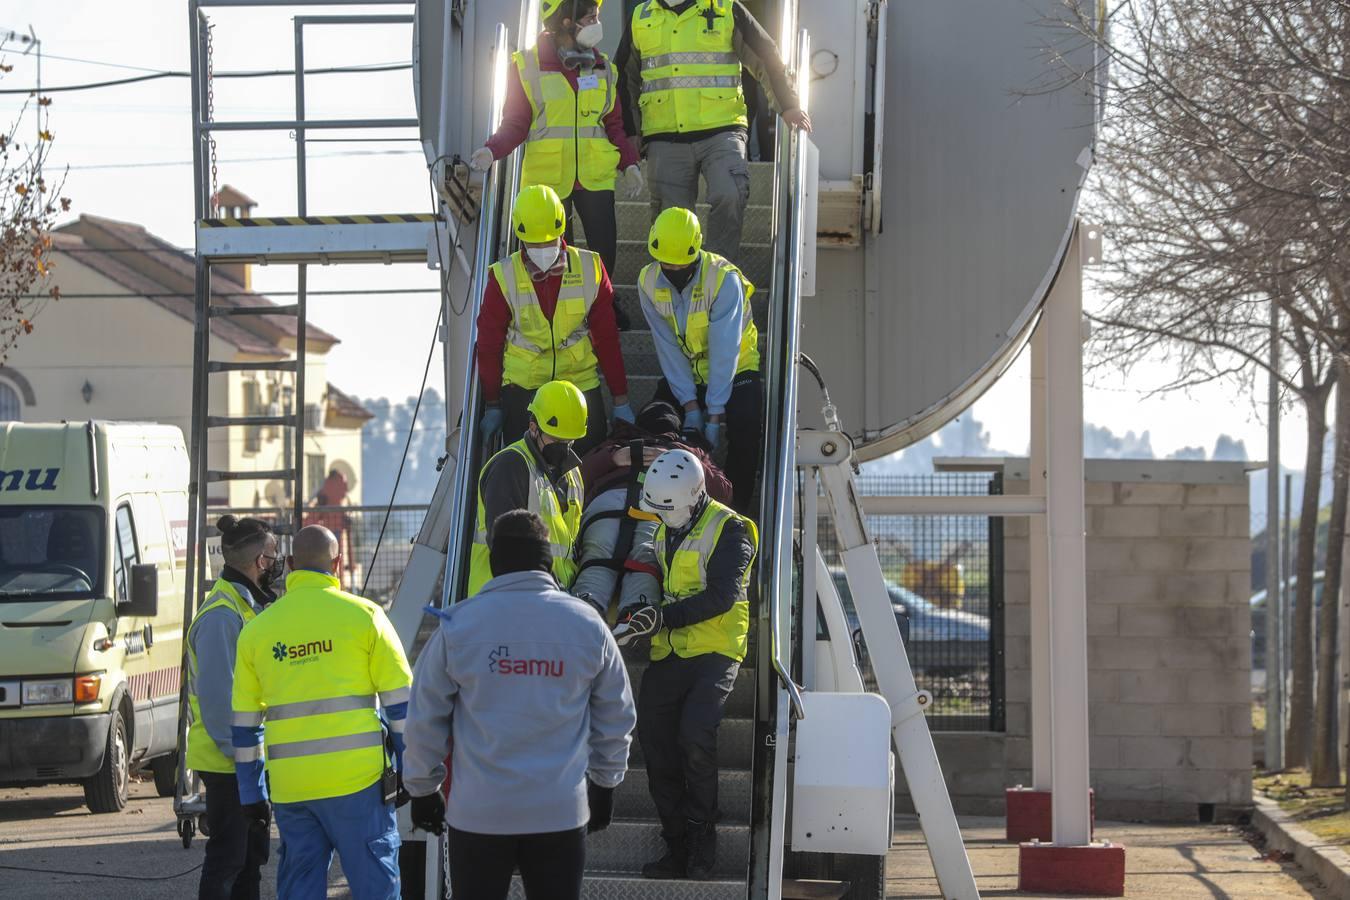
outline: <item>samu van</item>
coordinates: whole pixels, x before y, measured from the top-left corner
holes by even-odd
[[[189,463],[181,431],[173,426],[90,422],[82,423],[0,425],[0,785],[80,783],[93,813],[116,812],[126,805],[130,769],[148,764],[161,797],[174,792],[188,507],[187,490]]]

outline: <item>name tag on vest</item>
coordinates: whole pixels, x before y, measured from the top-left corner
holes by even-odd
[[[590,90],[599,88],[599,80],[598,75],[594,74],[578,76],[578,90]]]

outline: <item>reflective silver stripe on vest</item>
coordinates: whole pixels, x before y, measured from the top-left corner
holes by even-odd
[[[241,712],[237,711],[233,713],[232,724],[235,727],[248,728],[255,728],[263,724],[265,713],[260,711],[258,712]]]
[[[233,747],[233,758],[236,763],[245,763],[256,762],[262,758],[262,745],[256,745],[247,747]]]
[[[528,84],[529,99],[535,114],[528,136],[529,140],[559,139],[568,140],[575,136],[584,139],[608,139],[608,135],[602,126],[571,127],[567,126],[550,126],[547,119],[547,105],[542,87],[543,73],[539,66],[537,47],[522,52],[523,66],[523,80]],[[599,117],[603,118],[613,108],[616,76],[612,66],[606,66],[603,71],[606,92]],[[574,104],[580,101],[578,92]],[[565,78],[561,73],[550,73]]]
[[[716,547],[722,523],[733,515],[729,510],[713,508],[713,513],[707,520],[698,536],[686,535],[675,552],[697,553],[706,583],[706,565]],[[663,574],[663,583],[670,573],[666,553],[662,552],[657,555]],[[656,542],[658,546],[664,546],[666,528],[663,524],[658,532]],[[683,598],[666,595],[662,604],[675,602]]]
[[[308,716],[375,708],[375,695],[350,695],[310,701],[299,701],[271,706],[267,710],[266,717],[269,722]]]
[[[741,78],[737,76],[676,76],[648,79],[644,79],[641,86],[641,93],[645,94],[658,91],[682,89],[721,88],[734,88],[741,85]]]
[[[583,126],[576,128],[564,126],[552,127],[532,128],[529,134],[529,139],[537,141],[543,139],[571,140],[574,135],[582,139],[608,139],[608,134],[602,126]]]
[[[410,698],[410,687],[402,687],[395,689],[379,693],[379,699],[382,706],[391,706],[400,703],[408,702]]]
[[[269,744],[267,748],[268,759],[273,761],[373,747],[383,746],[383,734],[380,730],[362,733],[278,744]]]
[[[734,52],[692,52],[674,52],[661,54],[641,59],[641,66],[642,70],[658,68],[679,64],[693,65],[698,64],[731,65],[740,65],[739,57]]]

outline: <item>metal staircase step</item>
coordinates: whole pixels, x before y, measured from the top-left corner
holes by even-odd
[[[616,215],[617,235],[631,239],[643,238],[649,232],[652,220],[651,204],[647,202],[621,201],[616,203]],[[770,233],[772,221],[772,207],[768,203],[760,205],[748,205],[744,212],[742,234],[750,240],[767,240]],[[574,236],[579,243],[584,240],[585,230],[578,216],[573,218]],[[706,227],[710,210],[708,204],[700,203],[695,211]]]
[[[586,867],[589,880],[594,874],[639,875],[644,864],[660,857],[665,849],[660,833],[660,826],[654,822],[616,820],[607,829],[587,836]],[[717,854],[713,875],[722,878],[743,878],[746,872],[749,846],[749,827],[744,825],[722,825],[717,826]]]
[[[718,802],[722,824],[747,824],[749,819],[752,790],[752,780],[750,771],[726,769],[719,772]],[[650,795],[649,784],[646,771],[640,768],[630,769],[615,795],[615,815],[624,819],[656,821],[657,816],[656,809]]]
[[[755,162],[748,162],[751,179],[751,187],[748,201],[749,205],[767,205],[772,203],[774,162]],[[646,187],[638,197],[630,199],[620,183],[616,191],[616,201],[620,204],[640,204],[649,207],[651,200],[650,194]],[[698,200],[701,205],[706,203],[706,183],[700,178]],[[645,161],[642,165],[644,175],[648,176],[646,184],[650,184],[650,167]]]
[[[295,481],[295,473],[291,470],[222,471],[218,470],[207,470],[206,477],[207,482],[258,481],[274,480],[289,481]]]
[[[254,415],[252,416],[207,416],[206,421],[207,428],[236,427],[256,426],[261,427],[273,426],[278,427],[294,426],[296,420],[296,416],[264,415]]]
[[[737,675],[735,684],[724,711],[724,717],[730,719],[751,717],[754,712],[755,688],[755,669],[742,666]],[[642,678],[649,665],[646,661],[629,662],[628,672],[635,698],[638,694]]]
[[[754,725],[753,720],[746,718],[724,718],[719,729],[718,740],[718,766],[727,770],[748,769],[752,766]],[[629,765],[630,770],[643,768],[645,764],[641,744],[635,739],[630,750]]]
[[[232,306],[214,305],[210,307],[210,316],[217,317],[274,315],[283,316],[296,316],[299,312],[299,304],[282,304],[270,305],[254,306]]]
[[[277,372],[289,372],[293,373],[297,371],[297,362],[293,360],[250,362],[230,362],[210,361],[206,364],[208,371],[213,373],[228,372],[258,372],[262,371]]]
[[[747,891],[744,879],[731,879],[707,881],[672,880],[647,880],[639,876],[619,874],[587,874],[581,892],[582,900],[743,900]],[[526,900],[520,877],[513,877],[509,900]]]

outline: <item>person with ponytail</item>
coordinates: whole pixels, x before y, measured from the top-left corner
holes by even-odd
[[[225,564],[187,631],[190,721],[186,765],[200,775],[206,790],[208,837],[199,888],[200,900],[252,900],[259,897],[262,866],[267,862],[270,845],[270,824],[266,808],[248,813],[241,805],[235,769],[232,735],[232,695],[237,643],[242,627],[276,598],[273,587],[280,582],[283,563],[271,525],[257,518],[239,518],[226,514],[216,522]]]

